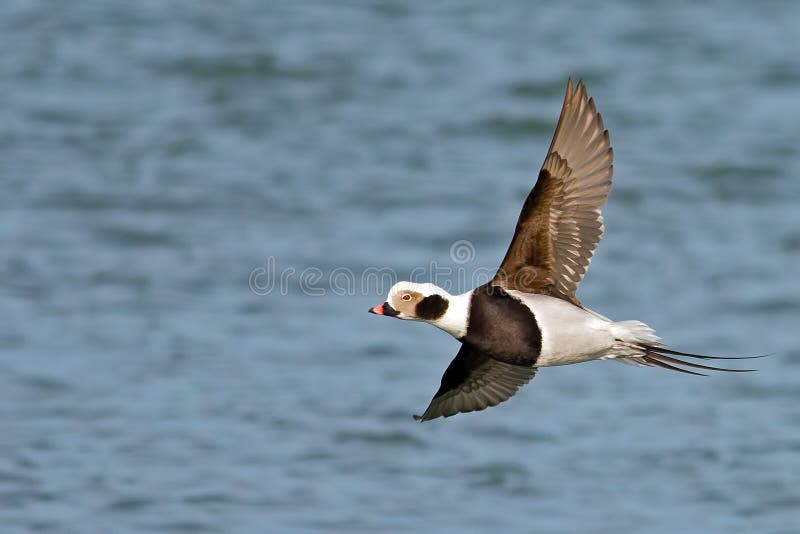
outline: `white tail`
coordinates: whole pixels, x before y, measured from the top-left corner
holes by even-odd
[[[636,345],[661,346],[660,339],[652,328],[642,322],[634,320],[626,320],[628,321],[615,322],[611,324],[611,331],[615,338],[620,341]]]

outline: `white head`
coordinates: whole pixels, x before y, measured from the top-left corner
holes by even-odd
[[[469,293],[462,295],[453,295],[433,284],[427,283],[415,283],[403,281],[396,284],[390,289],[386,302],[370,309],[370,313],[394,317],[399,319],[421,321],[430,323],[458,338],[466,334],[468,314]]]

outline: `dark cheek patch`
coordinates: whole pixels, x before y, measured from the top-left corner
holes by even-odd
[[[432,295],[427,297],[426,297],[416,305],[415,314],[418,318],[426,320],[435,320],[444,315],[449,305],[448,301],[440,295]]]

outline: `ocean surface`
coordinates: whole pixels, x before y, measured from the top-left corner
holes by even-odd
[[[800,518],[800,2],[623,2],[292,2],[53,2],[5,1],[0,17],[0,527],[0,532],[253,532],[797,533]],[[491,410],[418,424],[410,416],[424,410],[459,343],[434,327],[368,315],[396,279],[431,280],[462,292],[499,263],[549,144],[569,76],[585,81],[610,131],[615,153],[614,187],[605,211],[606,234],[578,294],[584,304],[616,320],[643,319],[675,349],[726,355],[771,354],[751,363],[759,372],[698,377],[604,361],[544,370],[511,400]]]

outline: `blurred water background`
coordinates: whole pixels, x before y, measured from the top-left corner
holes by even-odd
[[[7,1],[0,15],[0,527],[3,532],[620,532],[795,533],[800,523],[800,284],[800,32],[800,3],[760,2],[369,2],[46,2]],[[421,425],[412,421],[432,396],[458,343],[428,325],[387,320],[365,312],[384,298],[373,288],[331,291],[331,274],[387,266],[406,279],[415,268],[431,265],[475,269],[496,265],[507,247],[520,206],[544,159],[569,75],[585,80],[610,130],[615,152],[615,185],[605,213],[607,233],[579,293],[584,304],[616,319],[644,319],[675,348],[715,354],[772,354],[755,373],[700,378],[603,362],[543,370],[520,394],[498,408]],[[252,291],[250,273],[271,269],[288,274],[287,290]],[[461,264],[449,256],[452,242],[470,241],[476,256]]]

